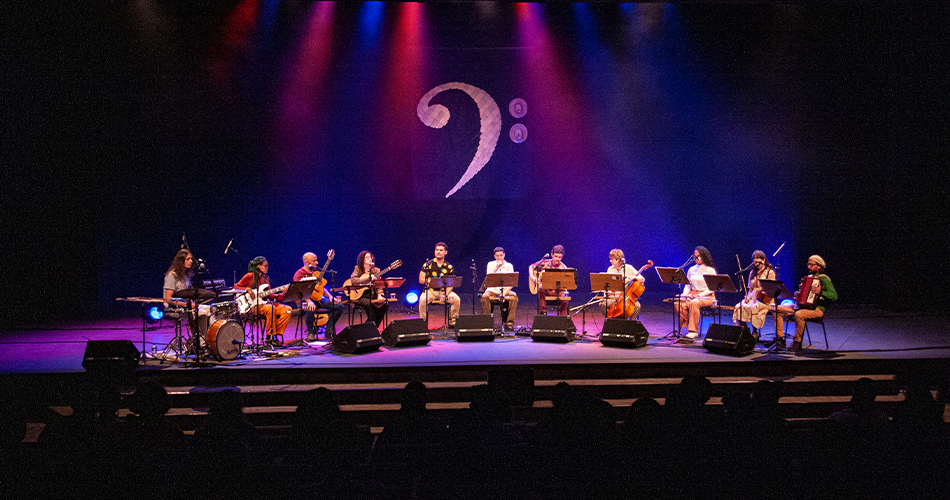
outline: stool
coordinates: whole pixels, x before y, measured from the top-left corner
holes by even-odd
[[[429,306],[433,304],[438,304],[443,305],[444,315],[444,323],[442,328],[444,331],[448,329],[449,325],[449,310],[450,302],[445,298],[440,298],[433,301],[426,303],[426,321],[427,329],[431,329],[429,326],[429,320],[431,317],[431,310]],[[422,300],[425,300],[426,295],[424,293]]]
[[[558,311],[559,313],[560,302],[564,301],[569,303],[571,298],[569,295],[566,297],[549,296],[545,297],[545,309],[542,313],[542,315],[548,315],[548,307],[553,306],[551,305],[558,307]]]

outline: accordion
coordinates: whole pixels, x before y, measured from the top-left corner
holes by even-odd
[[[801,279],[799,288],[796,294],[796,301],[799,307],[808,309],[816,307],[820,293],[813,292],[812,288],[816,283],[820,283],[820,279],[815,276],[807,276]]]

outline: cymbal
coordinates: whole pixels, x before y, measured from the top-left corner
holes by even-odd
[[[200,301],[211,299],[217,297],[216,293],[210,290],[195,288],[190,288],[179,290],[174,292],[173,297],[179,298],[192,299],[196,297]]]
[[[140,303],[162,303],[166,301],[161,298],[139,297],[125,297],[123,298],[121,297],[116,299],[118,301],[124,301]]]

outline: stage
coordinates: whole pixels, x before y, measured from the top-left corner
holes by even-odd
[[[635,349],[603,346],[597,339],[604,319],[596,314],[587,316],[586,335],[580,336],[584,329],[580,314],[573,319],[580,338],[568,343],[535,342],[528,336],[508,334],[491,342],[460,342],[440,338],[441,330],[432,330],[433,340],[426,346],[399,348],[380,347],[377,351],[357,355],[337,353],[323,341],[258,353],[247,353],[236,359],[225,361],[210,360],[199,365],[161,360],[161,352],[173,335],[172,325],[165,320],[159,328],[145,331],[144,350],[149,354],[139,368],[150,371],[245,369],[346,369],[423,367],[666,364],[741,364],[766,362],[845,361],[871,361],[950,358],[950,335],[948,317],[892,313],[877,309],[832,310],[825,318],[829,345],[826,350],[820,325],[811,325],[811,344],[805,339],[806,348],[800,353],[770,352],[760,343],[750,356],[736,357],[711,353],[702,347],[702,343],[678,344],[662,339],[673,327],[668,304],[645,305],[640,319],[650,335],[647,346]],[[82,358],[88,340],[130,340],[139,351],[143,350],[142,321],[138,316],[68,322],[46,327],[0,332],[0,373],[77,373],[83,371]],[[390,321],[414,316],[394,307]],[[519,314],[518,324],[529,327],[530,310]],[[774,328],[766,324],[762,341],[773,338]],[[293,321],[284,336],[289,343],[295,337]],[[441,317],[432,316],[430,326],[436,329],[441,323]],[[150,352],[154,343],[159,354],[154,360]],[[347,321],[345,316],[338,323],[338,329],[345,328]],[[724,315],[723,323],[732,323]]]

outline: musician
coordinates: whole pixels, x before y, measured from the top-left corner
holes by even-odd
[[[262,301],[252,308],[250,312],[259,314],[265,318],[267,336],[265,342],[281,346],[278,336],[282,337],[291,319],[292,307],[279,303],[284,294],[280,293],[273,296],[278,302],[271,303]],[[271,286],[268,273],[269,265],[265,257],[259,256],[248,263],[248,272],[235,284],[234,288],[247,290],[253,299],[263,285]]]
[[[330,340],[332,336],[330,332],[335,332],[336,321],[345,313],[345,306],[341,303],[339,298],[334,298],[328,288],[324,286],[323,295],[317,304],[310,298],[305,299],[298,304],[304,311],[304,320],[307,330],[306,341],[315,341],[317,336],[316,317],[315,311],[319,308],[329,311],[329,316],[326,328],[325,339]],[[304,266],[296,271],[293,278],[294,283],[305,278],[313,276],[315,272],[319,271],[318,258],[316,254],[307,251],[302,258]]]
[[[382,289],[368,287],[355,302],[356,306],[362,308],[366,313],[368,322],[373,322],[378,328],[388,311],[388,302],[382,294]],[[380,277],[380,269],[375,266],[375,256],[369,251],[363,250],[358,256],[357,264],[350,276],[350,285],[370,284]]]
[[[776,274],[772,266],[768,261],[764,251],[756,250],[753,254],[753,266],[748,278],[747,287],[747,295],[740,303],[736,304],[733,315],[733,324],[745,326],[747,322],[751,322],[753,327],[752,334],[758,340],[760,334],[759,330],[763,327],[768,313],[774,301],[765,295],[759,282],[760,279],[775,280]]]
[[[814,277],[819,279],[812,284],[811,291],[818,294],[817,304],[810,307],[800,307],[796,310],[787,306],[778,306],[777,311],[790,313],[794,310],[796,326],[796,331],[790,351],[800,352],[802,348],[802,342],[804,334],[806,320],[819,318],[823,317],[827,302],[837,300],[838,295],[829,277],[824,274],[827,265],[820,255],[811,255],[806,263],[810,274],[805,277]],[[777,332],[775,342],[775,347],[784,349],[785,345],[784,333],[780,327]]]
[[[483,314],[491,314],[491,300],[504,299],[502,313],[505,325],[509,330],[513,330],[518,301],[518,297],[511,287],[489,287],[482,294],[480,300],[483,307]],[[494,256],[495,260],[487,263],[486,274],[501,273],[514,273],[514,269],[512,264],[505,261],[505,253],[503,247],[496,247],[494,250]]]
[[[165,274],[163,289],[165,302],[170,306],[179,307],[186,307],[186,300],[173,297],[174,293],[186,289],[192,288],[191,278],[193,274],[194,257],[188,249],[179,249]],[[207,335],[208,323],[211,313],[210,307],[206,305],[198,305],[198,329],[203,339]]]
[[[698,339],[699,322],[702,308],[712,306],[715,299],[715,292],[709,289],[703,277],[705,275],[715,275],[716,271],[710,252],[703,246],[696,246],[692,260],[696,263],[687,270],[688,283],[684,287],[680,302],[677,306],[680,319],[680,327],[688,326],[687,339]]]
[[[546,306],[546,297],[556,297],[558,292],[554,289],[545,289],[541,288],[540,272],[546,269],[569,269],[562,261],[564,250],[563,245],[557,245],[552,248],[550,254],[551,258],[539,261],[532,265],[535,271],[529,274],[529,279],[539,287],[538,294],[539,313],[544,313]],[[564,300],[558,300],[558,315],[568,316],[568,301]],[[568,291],[561,291],[561,297],[568,297]]]
[[[623,251],[619,249],[614,249],[609,252],[609,258],[611,265],[606,272],[610,274],[623,275],[624,279],[625,288],[635,279],[642,283],[645,282],[645,277],[637,272],[632,266],[626,263]],[[602,312],[606,316],[608,311],[618,300],[624,301],[623,292],[611,292],[607,295],[606,300],[602,302],[600,307]],[[630,317],[635,318],[638,316],[641,306],[637,299],[633,313]]]
[[[447,254],[447,245],[443,242],[438,242],[435,247],[434,258],[427,261],[422,268],[419,275],[419,283],[425,286],[429,278],[434,278],[450,276],[455,276],[454,267],[444,259]],[[450,305],[450,326],[454,326],[460,310],[460,298],[452,291],[452,287],[442,289],[427,288],[425,296],[420,299],[419,304],[420,317],[426,318],[426,310],[429,303],[438,300],[443,295]]]

